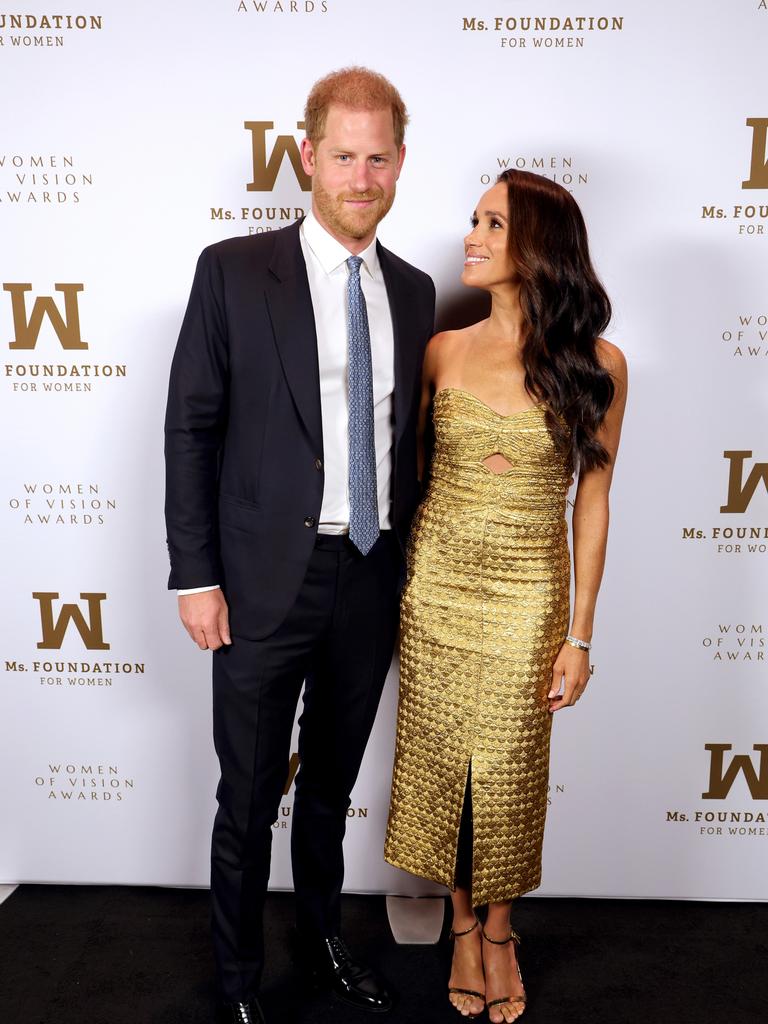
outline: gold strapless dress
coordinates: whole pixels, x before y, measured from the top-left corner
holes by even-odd
[[[444,388],[434,396],[435,448],[428,491],[415,517],[409,544],[408,577],[401,610],[400,695],[391,803],[385,849],[387,862],[455,889],[457,843],[466,783],[470,765],[473,824],[472,902],[474,906],[513,898],[540,885],[542,844],[547,802],[551,718],[547,699],[553,663],[568,630],[570,567],[565,509],[570,475],[548,432],[541,405],[505,417],[461,389]],[[512,466],[503,473],[493,473],[482,460],[500,452]]]

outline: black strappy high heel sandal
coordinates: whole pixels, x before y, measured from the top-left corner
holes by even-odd
[[[524,1011],[526,1000],[526,996],[523,992],[523,995],[517,996],[505,996],[486,1003],[486,1009],[490,1011],[492,1007],[498,1006],[506,1003],[510,1005],[517,1004],[523,1004],[523,1010],[518,1015],[518,1020]],[[482,938],[494,945],[505,945],[513,941],[518,949],[521,942],[519,934],[510,928],[510,934],[505,940],[496,940],[489,937],[483,927],[482,932]],[[522,976],[518,961],[517,966],[518,975],[522,984]]]
[[[466,995],[476,997],[485,1003],[485,993],[481,993],[474,990],[470,990],[462,988],[448,987],[448,995],[455,994]],[[470,928],[456,933],[452,928],[449,935],[449,940],[454,940],[474,932],[481,922],[476,918],[474,923]],[[476,1014],[466,1014],[471,1020],[479,1016],[483,1011]],[[461,1012],[452,1002],[452,1005],[457,1012],[461,1014]]]

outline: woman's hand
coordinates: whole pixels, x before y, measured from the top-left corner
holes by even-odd
[[[564,643],[553,666],[552,675],[552,685],[548,696],[550,713],[556,711],[564,707],[573,706],[585,690],[591,674],[589,660],[589,652],[575,647],[568,643]],[[563,694],[558,693],[564,677],[564,684]]]

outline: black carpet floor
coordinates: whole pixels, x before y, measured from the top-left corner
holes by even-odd
[[[768,911],[764,904],[548,899],[522,899],[515,907],[515,926],[523,935],[521,963],[529,999],[525,1024],[761,1024],[768,1021]],[[208,928],[208,893],[199,891],[117,887],[21,886],[0,908],[0,1023],[9,1024],[210,1024],[214,1002]],[[262,1000],[270,1024],[370,1024],[379,1018],[390,1024],[457,1024],[462,1019],[446,1005],[445,991],[449,956],[447,946],[397,946],[390,936],[382,897],[344,897],[345,937],[355,953],[375,963],[399,993],[397,1007],[383,1019],[349,1009],[328,996],[305,992],[290,962],[286,939],[292,920],[292,896],[270,894],[266,919],[268,962]]]

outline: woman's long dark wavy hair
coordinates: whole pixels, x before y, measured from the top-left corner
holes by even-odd
[[[612,311],[610,301],[591,264],[585,222],[576,201],[566,189],[541,175],[519,170],[505,170],[496,180],[507,185],[509,221],[508,248],[520,278],[520,301],[527,329],[521,355],[525,371],[525,390],[547,406],[547,424],[557,446],[569,456],[570,467],[587,470],[608,464],[610,456],[596,435],[614,396],[614,381],[597,357],[596,340],[610,322]]]

